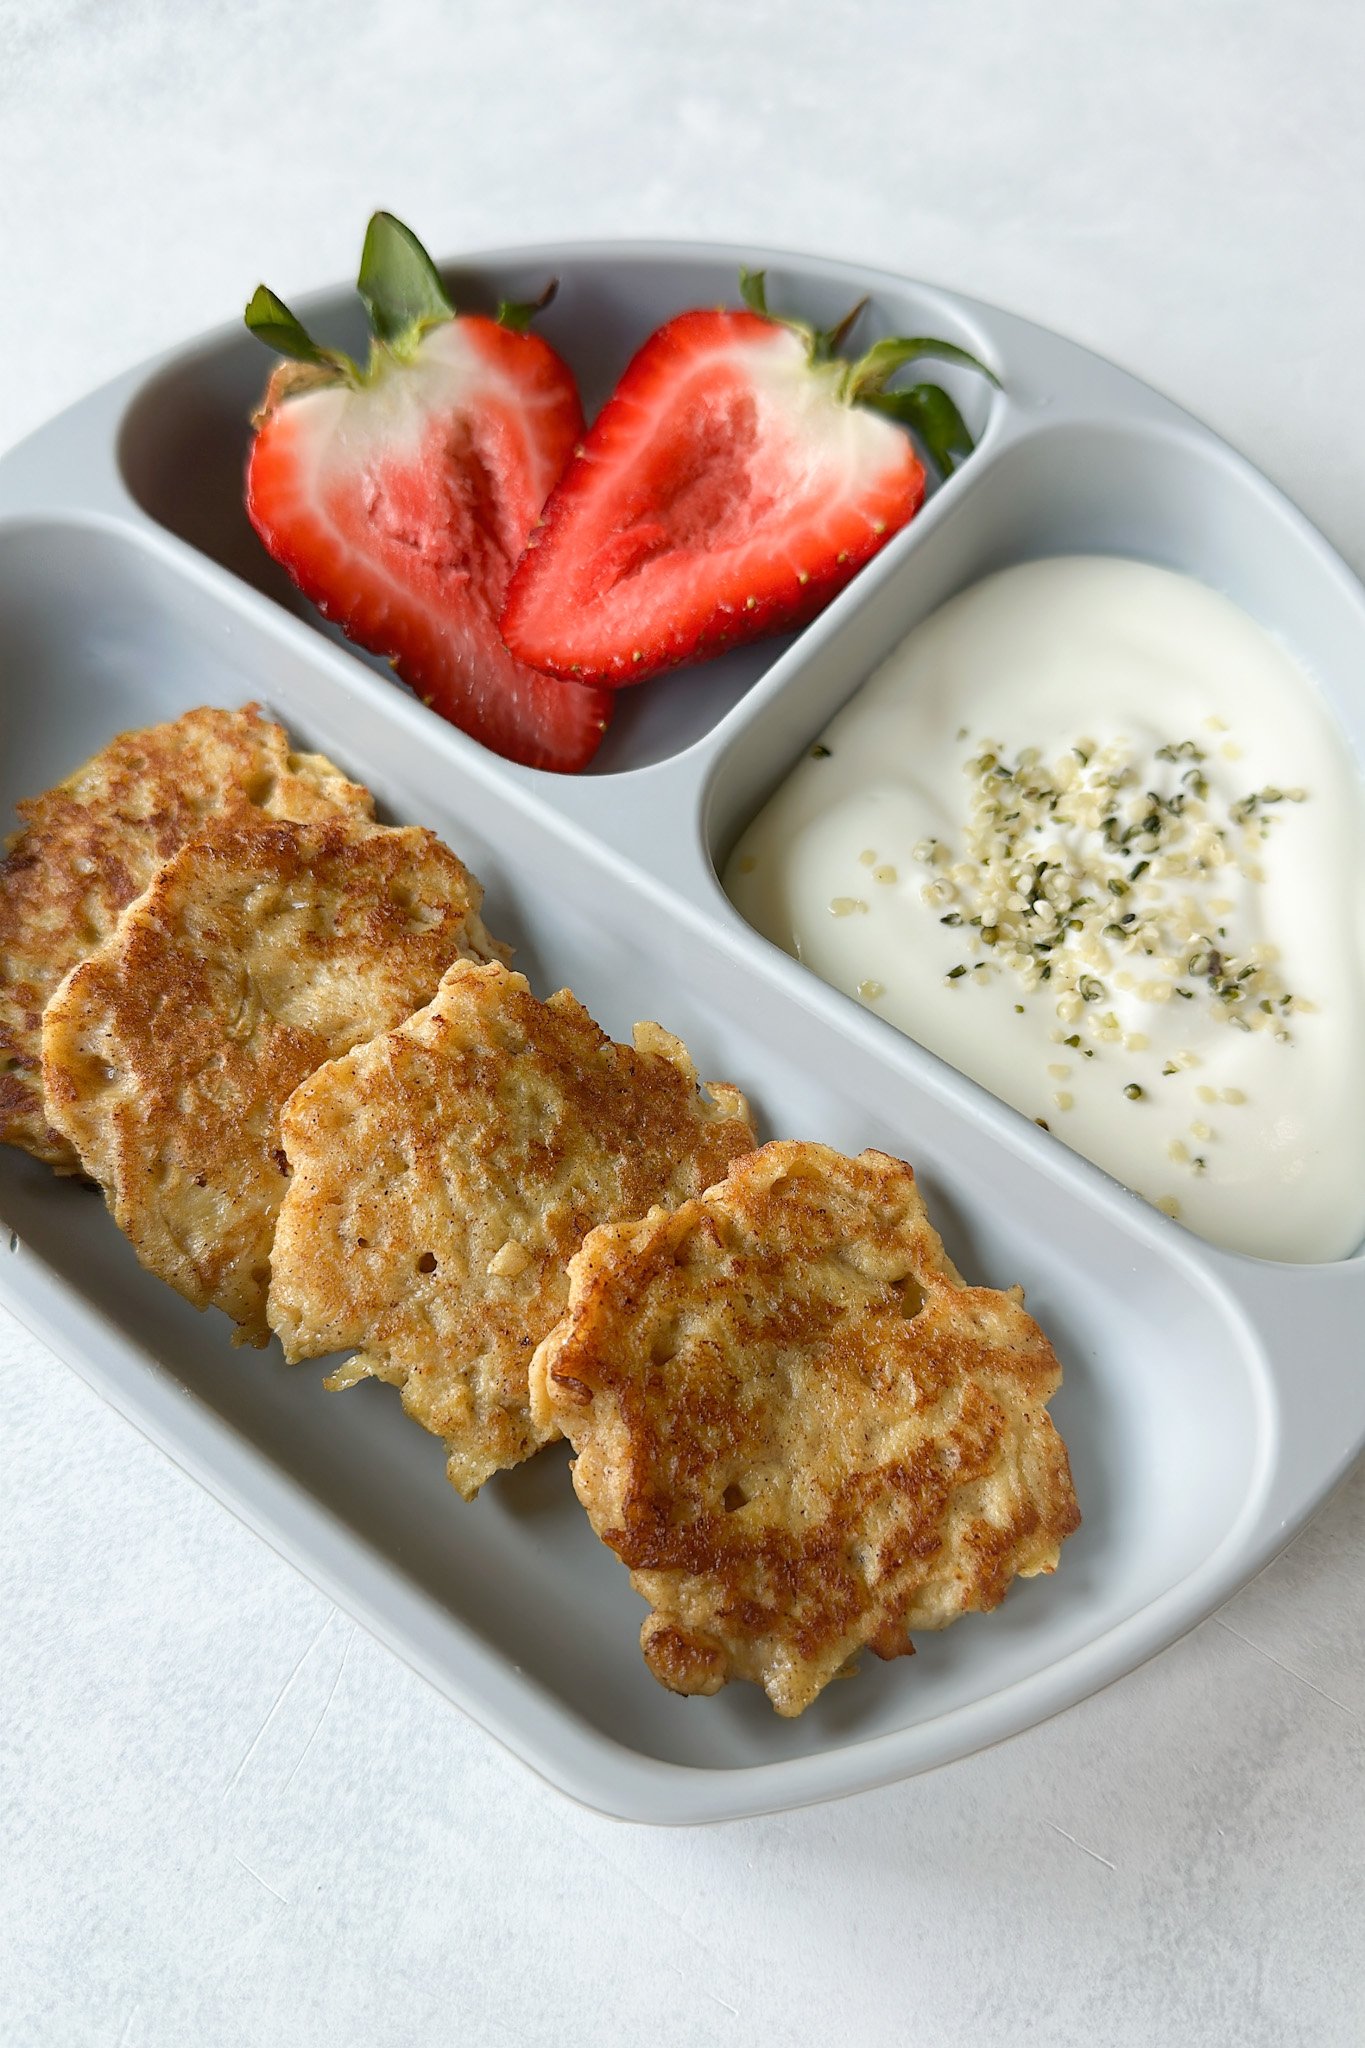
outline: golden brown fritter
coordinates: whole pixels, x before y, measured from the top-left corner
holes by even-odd
[[[43,1075],[50,1117],[103,1192],[142,1261],[198,1306],[219,1305],[260,1345],[269,1340],[265,1312],[271,1245],[288,1172],[279,1133],[280,1110],[296,1086],[327,1060],[393,1025],[431,997],[450,962],[465,955],[486,960],[495,949],[478,913],[482,891],[454,854],[429,832],[334,818],[330,823],[286,824],[238,814],[216,820],[172,857],[121,916],[112,937],[69,976],[48,1005],[43,1024]]]
[[[637,1025],[633,1048],[610,1041],[568,990],[538,1002],[523,977],[499,967],[459,964],[446,975],[434,1002],[399,1028],[324,1068],[298,1090],[284,1112],[283,1141],[292,1171],[276,1240],[269,1314],[291,1360],[359,1346],[332,1385],[372,1375],[399,1385],[407,1412],[446,1442],[451,1483],[468,1499],[495,1470],[518,1463],[559,1434],[551,1419],[533,1425],[527,1407],[527,1366],[534,1347],[565,1311],[568,1261],[591,1226],[699,1193],[755,1142],[742,1095],[714,1083],[704,1097],[684,1046],[654,1024]]]
[[[319,755],[294,753],[284,730],[251,705],[237,711],[197,709],[172,722],[119,736],[58,787],[16,806],[24,822],[0,864],[0,1139],[28,1150],[66,1173],[79,1170],[72,1147],[50,1126],[42,1101],[40,1039],[42,1010],[64,975],[108,937],[122,908],[148,885],[157,867],[218,812],[241,804],[278,818],[303,820],[341,813],[369,817],[371,796]]]
[[[761,1682],[779,1714],[798,1715],[864,1644],[885,1659],[911,1652],[911,1628],[940,1629],[965,1612],[997,1606],[1014,1575],[1052,1571],[1062,1542],[1079,1524],[1065,1448],[1045,1410],[1061,1369],[1018,1294],[964,1286],[947,1260],[907,1164],[875,1151],[851,1160],[818,1144],[772,1143],[732,1166],[726,1181],[678,1209],[594,1230],[570,1265],[570,1311],[539,1349],[531,1369],[532,1416],[543,1430],[558,1425],[577,1451],[573,1483],[598,1535],[620,1555],[652,1610],[640,1637],[651,1672],[675,1692],[711,1694],[733,1676]]]

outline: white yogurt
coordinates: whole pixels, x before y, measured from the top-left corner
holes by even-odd
[[[975,585],[916,629],[857,693],[746,831],[728,862],[724,886],[743,916],[787,951],[1208,1239],[1262,1257],[1316,1262],[1346,1256],[1365,1235],[1365,815],[1356,766],[1314,688],[1283,649],[1231,601],[1173,571],[1110,558],[1063,558],[1023,565]]]

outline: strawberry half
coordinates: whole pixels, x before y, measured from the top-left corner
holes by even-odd
[[[505,647],[496,623],[512,569],[583,428],[573,374],[546,343],[524,329],[536,307],[503,306],[497,319],[455,314],[429,256],[403,225],[382,212],[370,221],[358,284],[376,334],[366,367],[314,342],[282,302],[261,286],[246,310],[247,327],[291,360],[275,370],[259,413],[246,476],[246,508],[261,541],[307,596],[361,646],[385,656],[426,705],[495,752],[531,767],[580,770],[593,757],[609,719],[611,698],[599,689],[556,681],[519,662]]]
[[[620,687],[809,621],[916,512],[924,495],[925,470],[903,425],[911,426],[944,473],[973,443],[951,397],[934,385],[887,393],[885,382],[912,358],[933,355],[985,370],[960,347],[927,338],[882,341],[855,363],[837,354],[861,306],[829,333],[768,316],[763,274],[743,272],[744,311],[686,311],[659,328],[639,350],[551,496],[509,585],[502,615],[503,638],[517,658],[554,676]]]

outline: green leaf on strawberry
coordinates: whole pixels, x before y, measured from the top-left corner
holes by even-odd
[[[862,401],[909,428],[928,454],[942,477],[948,476],[962,459],[973,451],[973,439],[956,404],[946,391],[934,384],[919,384],[908,389],[873,394]]]
[[[930,358],[966,367],[984,376],[994,386],[999,387],[1000,380],[987,364],[958,345],[932,337],[890,337],[874,344],[849,370],[848,393],[854,400],[881,392],[892,375],[911,361]]]
[[[357,288],[367,310],[376,337],[401,353],[409,353],[427,330],[453,317],[454,310],[433,260],[413,232],[391,214],[381,210],[371,217],[363,246]]]
[[[832,328],[815,332],[813,357],[817,361],[831,361],[837,359],[854,326],[869,303],[869,299],[866,295],[853,305]]]
[[[269,347],[291,359],[320,369],[331,370],[353,383],[358,377],[357,367],[350,357],[315,342],[297,318],[281,299],[263,284],[258,286],[245,310],[244,319],[248,329]]]
[[[762,317],[769,317],[766,294],[766,271],[749,269],[741,265],[739,273],[739,285],[742,302],[748,310]]]
[[[551,278],[537,299],[526,301],[500,300],[498,306],[496,316],[498,324],[514,332],[525,332],[538,314],[549,306],[557,294],[559,282],[558,278]]]

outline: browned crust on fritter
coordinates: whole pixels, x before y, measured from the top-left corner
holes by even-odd
[[[573,1481],[598,1535],[619,1554],[652,1609],[641,1643],[654,1675],[676,1692],[711,1693],[732,1676],[761,1682],[779,1713],[798,1714],[864,1644],[886,1659],[911,1652],[910,1629],[943,1627],[964,1612],[995,1607],[1015,1575],[1052,1571],[1062,1542],[1080,1523],[1065,1448],[1045,1409],[1062,1376],[1055,1355],[1017,1294],[963,1286],[929,1223],[910,1167],[877,1151],[850,1160],[818,1144],[774,1143],[733,1164],[726,1181],[678,1209],[593,1231],[570,1266],[570,1310],[531,1364],[532,1414],[542,1428],[558,1424],[578,1452]]]
[[[321,756],[295,753],[284,730],[251,704],[238,711],[198,708],[169,723],[120,735],[59,786],[16,806],[25,825],[11,838],[0,868],[0,1139],[27,1150],[65,1172],[79,1169],[73,1150],[48,1121],[41,1094],[41,1012],[64,975],[108,937],[122,908],[146,887],[158,867],[218,811],[248,805],[269,816],[302,820],[344,813],[368,818],[373,805],[369,794]]]
[[[336,1385],[370,1374],[399,1385],[407,1412],[446,1443],[451,1481],[468,1499],[493,1471],[518,1463],[559,1433],[552,1420],[532,1423],[527,1404],[527,1361],[566,1307],[568,1260],[593,1225],[698,1194],[755,1142],[742,1095],[723,1085],[701,1094],[685,1047],[655,1025],[638,1025],[634,1047],[611,1042],[568,990],[540,1003],[518,973],[461,964],[449,970],[433,1003],[396,1030],[318,1072],[292,1096],[285,1113],[282,1138],[292,1171],[276,1242],[269,1315],[291,1359],[360,1346]]]
[[[324,1062],[401,1020],[432,996],[452,959],[496,951],[478,913],[482,891],[454,854],[429,832],[337,818],[328,823],[280,824],[237,813],[214,821],[159,869],[149,888],[123,911],[112,937],[70,975],[46,1008],[43,1032],[44,1082],[52,1121],[95,1179],[142,1261],[198,1306],[223,1307],[251,1342],[268,1341],[265,1311],[271,1243],[288,1170],[279,1135],[280,1110],[297,1085]]]

